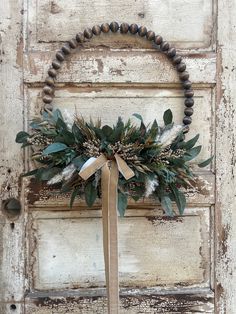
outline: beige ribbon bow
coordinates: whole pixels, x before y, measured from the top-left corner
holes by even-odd
[[[80,171],[79,175],[85,180],[86,180],[101,168],[102,174],[101,178],[102,196],[102,209],[103,231],[103,237],[104,255],[106,279],[108,302],[108,314],[118,314],[119,310],[119,285],[118,262],[118,250],[117,227],[118,223],[117,210],[117,191],[119,172],[123,175],[126,180],[130,179],[135,175],[134,173],[123,159],[117,154],[114,155],[114,160],[108,160],[105,155],[101,154],[94,162]]]

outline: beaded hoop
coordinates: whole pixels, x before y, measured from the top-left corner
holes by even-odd
[[[53,108],[52,103],[54,95],[55,79],[57,75],[57,71],[61,68],[62,63],[71,52],[72,50],[77,48],[78,45],[93,37],[93,35],[97,36],[103,33],[107,33],[110,31],[114,33],[118,32],[118,30],[123,34],[127,34],[128,32],[133,35],[137,35],[155,43],[166,56],[171,60],[173,65],[175,66],[184,90],[185,102],[184,100],[185,106],[183,123],[186,127],[185,132],[188,132],[192,120],[194,100],[193,98],[194,94],[191,81],[189,79],[189,74],[186,70],[186,65],[183,61],[183,58],[177,53],[175,48],[171,47],[169,43],[163,40],[162,36],[156,34],[152,31],[148,31],[145,26],[139,26],[136,24],[131,24],[123,23],[119,25],[116,21],[109,24],[105,23],[100,26],[98,25],[93,26],[92,29],[86,28],[83,33],[78,33],[75,38],[72,39],[65,43],[57,53],[48,72],[48,76],[45,81],[45,85],[43,88],[43,94],[44,109],[52,111]]]

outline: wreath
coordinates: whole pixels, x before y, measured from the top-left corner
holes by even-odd
[[[112,22],[111,24],[105,23],[100,26],[96,25],[92,29],[86,28],[83,33],[78,33],[75,38],[67,42],[56,54],[48,73],[43,90],[43,100],[44,104],[41,116],[33,120],[30,124],[31,129],[30,133],[22,131],[17,134],[15,141],[25,147],[30,146],[32,150],[32,160],[36,161],[36,168],[23,176],[33,175],[38,181],[46,181],[48,185],[60,186],[62,193],[71,192],[70,207],[77,196],[85,199],[90,208],[98,197],[102,199],[102,211],[105,267],[108,292],[108,313],[118,313],[119,292],[118,285],[118,256],[117,233],[117,208],[121,216],[124,216],[129,196],[136,201],[143,197],[152,197],[160,202],[162,207],[167,215],[174,216],[172,202],[176,203],[179,213],[183,214],[186,204],[184,190],[192,189],[196,192],[201,192],[197,185],[198,178],[194,173],[190,163],[200,152],[202,146],[196,146],[199,134],[186,142],[185,136],[192,121],[194,94],[188,72],[182,58],[170,44],[144,26],[139,27],[135,24],[118,23]],[[95,35],[99,35],[110,31],[142,37],[152,42],[154,47],[165,54],[176,68],[184,90],[185,102],[183,125],[174,124],[171,110],[166,110],[163,117],[164,123],[159,126],[156,120],[146,126],[141,115],[134,113],[134,117],[140,121],[135,124],[130,118],[127,122],[119,118],[114,126],[102,125],[102,120],[92,121],[85,121],[78,112],[73,119],[71,125],[59,110],[53,110],[52,102],[54,94],[55,79],[62,63],[71,52],[85,41],[89,40]],[[198,167],[205,167],[211,162],[213,157],[199,164]]]
[[[118,183],[118,209],[121,216],[125,213],[129,196],[136,201],[143,197],[152,197],[159,200],[167,215],[172,216],[174,212],[172,208],[172,200],[176,203],[180,214],[183,214],[186,203],[185,195],[182,190],[197,187],[196,181],[197,177],[193,173],[189,161],[195,158],[201,151],[201,146],[196,146],[199,135],[185,142],[185,126],[172,123],[172,113],[170,109],[165,112],[163,117],[164,121],[163,126],[158,126],[156,119],[149,125],[145,125],[142,117],[138,114],[133,115],[140,120],[140,125],[132,123],[130,118],[126,123],[120,117],[113,127],[106,125],[102,126],[101,120],[93,121],[86,121],[80,116],[76,116],[71,127],[65,120],[58,109],[52,112],[46,110],[41,118],[34,119],[30,125],[32,129],[32,133],[18,132],[16,139],[16,143],[23,143],[22,147],[30,146],[33,150],[32,159],[38,162],[37,168],[25,174],[25,176],[34,175],[37,180],[46,181],[48,185],[60,185],[62,193],[71,192],[70,207],[73,203],[76,196],[85,198],[87,204],[90,208],[96,199],[101,197],[101,169],[97,171],[86,180],[79,175],[101,155],[107,160],[116,160],[118,156],[122,159],[133,172],[133,176],[126,180],[120,172]],[[212,157],[197,166],[202,167],[210,164]]]

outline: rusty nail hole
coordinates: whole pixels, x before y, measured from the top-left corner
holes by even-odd
[[[14,220],[18,218],[21,212],[21,205],[20,201],[15,198],[9,198],[9,199],[2,201],[2,207],[3,215],[4,213],[7,217],[8,218],[12,220],[14,219]]]
[[[10,168],[6,171],[10,174],[11,173],[11,169]]]
[[[16,310],[16,305],[15,304],[11,304],[10,307],[11,310]]]

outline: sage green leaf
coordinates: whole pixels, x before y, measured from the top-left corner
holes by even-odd
[[[170,185],[171,189],[175,199],[176,204],[178,208],[180,215],[182,215],[186,206],[186,200],[185,196],[181,191],[177,189],[175,185],[171,184],[173,185]]]
[[[171,217],[173,217],[173,212],[172,205],[170,197],[169,197],[165,195],[163,196],[161,196],[161,204],[166,214],[167,215]]]
[[[87,160],[89,158],[87,158],[83,156],[79,156],[75,158],[72,160],[72,163],[76,166],[79,171]]]
[[[201,168],[205,167],[210,164],[214,157],[213,155],[212,157],[211,157],[208,159],[198,164],[199,167]]]
[[[94,203],[97,197],[97,191],[93,184],[94,183],[90,181],[86,184],[85,188],[84,193],[85,191],[85,198],[86,202],[89,207],[93,207],[92,206]]]
[[[159,129],[158,126],[156,119],[155,119],[151,127],[149,133],[150,131],[150,136],[152,140],[155,140],[158,134]]]
[[[184,148],[188,150],[192,148],[193,146],[194,148],[194,146],[198,140],[199,138],[199,134],[196,135],[196,136],[185,143],[184,144]]]
[[[47,148],[43,150],[42,154],[44,155],[48,155],[54,153],[66,150],[69,147],[66,144],[58,142],[50,144]]]
[[[189,161],[193,159],[199,154],[201,150],[201,146],[197,146],[189,150],[185,153],[183,157],[185,161]]]
[[[57,121],[60,117],[61,120],[63,120],[63,117],[61,111],[58,109],[54,110],[52,113],[54,122],[57,123]]]
[[[102,127],[102,131],[104,136],[105,136],[106,139],[109,139],[113,132],[113,130],[110,126],[106,125]]]
[[[136,113],[134,113],[133,116],[140,120],[142,123],[143,121],[143,119],[141,115]]]
[[[121,217],[124,217],[126,208],[127,208],[128,200],[128,199],[127,195],[119,191],[118,194],[118,210]]]
[[[43,181],[47,181],[49,180],[61,171],[61,168],[55,167],[51,167],[53,168],[40,168],[35,176],[38,180]]]
[[[74,201],[76,197],[79,193],[80,189],[80,187],[76,187],[76,189],[75,187],[71,194],[70,203],[70,208],[72,208]]]
[[[21,175],[21,177],[33,176],[34,175],[38,172],[38,169],[33,169],[35,170],[32,170]]]
[[[172,123],[173,117],[172,111],[169,109],[165,111],[163,117],[163,118],[165,125],[168,125]]]
[[[56,124],[56,128],[61,132],[68,130],[67,126],[63,119],[61,119],[60,116],[57,120]]]
[[[27,132],[21,131],[17,133],[15,141],[17,142],[15,143],[25,143],[27,139],[29,136],[29,134]]]
[[[72,126],[72,133],[74,134],[75,140],[78,144],[79,143],[83,142],[83,137],[81,132],[77,125],[74,123]]]

